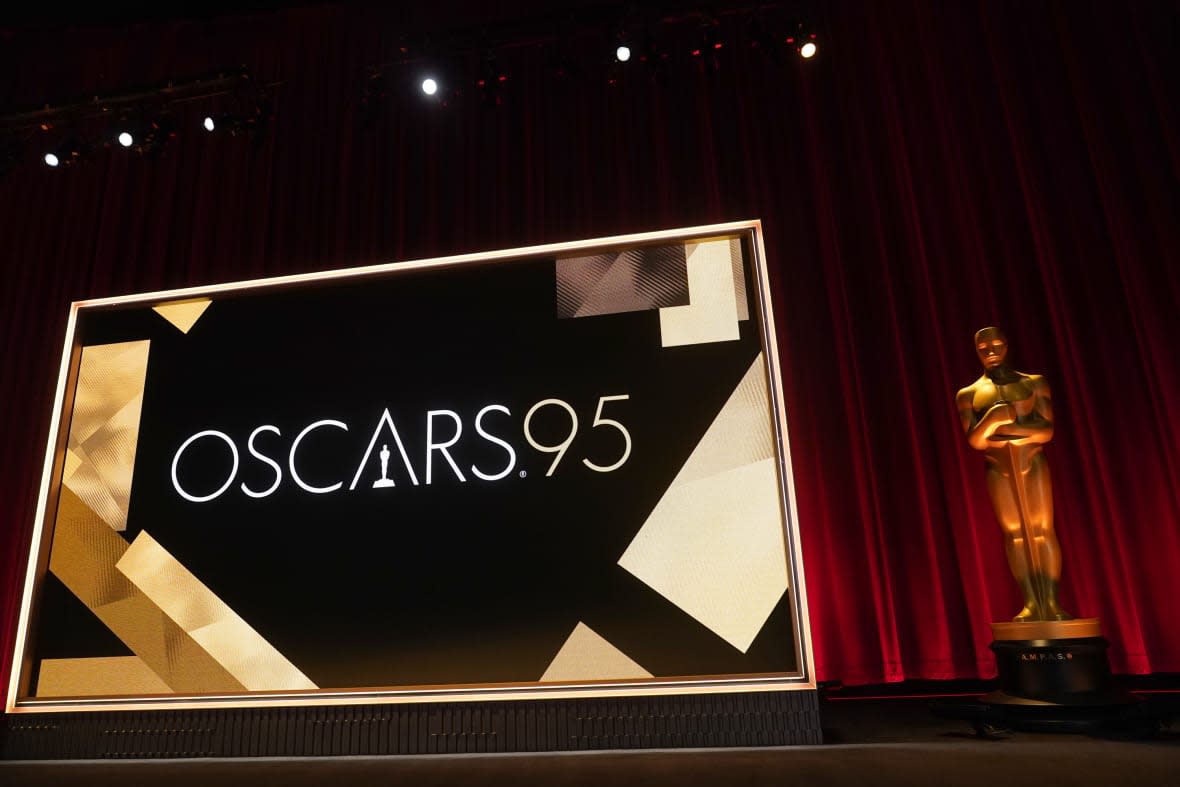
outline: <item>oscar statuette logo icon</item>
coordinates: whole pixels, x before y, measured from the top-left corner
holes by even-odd
[[[983,455],[988,496],[1003,533],[1007,562],[1023,596],[1023,607],[1010,621],[991,623],[1001,689],[986,696],[984,702],[1007,705],[1105,705],[1126,703],[1127,698],[1110,688],[1110,671],[1106,656],[1107,645],[1096,618],[1075,619],[1059,604],[1058,591],[1062,569],[1062,556],[1054,526],[1051,478],[1043,447],[1053,438],[1055,425],[1049,384],[1043,376],[1015,371],[1008,363],[1008,338],[998,327],[987,327],[975,333],[975,350],[985,372],[974,382],[956,393],[956,406],[968,445]]]
[[[394,482],[388,478],[388,466],[390,454],[387,444],[383,444],[379,455],[381,467],[381,477],[372,483],[372,488],[391,488],[395,486]]]

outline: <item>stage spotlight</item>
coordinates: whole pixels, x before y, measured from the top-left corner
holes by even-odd
[[[43,160],[46,166],[56,169],[64,169],[82,161],[89,156],[92,149],[89,145],[84,146],[75,139],[71,139],[60,143],[51,150],[44,153]]]
[[[224,99],[219,111],[202,115],[201,126],[208,133],[219,137],[226,136],[232,137],[247,136],[256,140],[268,127],[273,114],[270,96],[266,90],[252,83],[243,81],[234,92]],[[171,120],[168,116],[159,116],[149,127],[150,133],[142,143],[145,147],[153,137],[163,143],[175,137]],[[137,141],[137,150],[140,145]]]
[[[205,116],[202,122],[202,127],[209,133],[216,136],[225,136],[236,137],[242,135],[252,135],[265,129],[270,119],[269,110],[262,102],[248,106],[241,107],[242,112],[229,112]],[[164,128],[165,133],[162,137],[162,142],[174,136],[168,128]]]
[[[125,125],[115,138],[116,143],[123,148],[140,155],[158,155],[162,153],[169,142],[176,137],[175,127],[172,118],[164,113],[158,113],[153,116],[149,115],[143,119],[137,120]]]
[[[201,128],[209,134],[219,137],[228,136],[251,135],[267,127],[272,115],[270,97],[266,89],[243,76],[232,90],[219,95],[216,103],[206,107],[206,112],[199,115]],[[170,114],[163,112],[155,112],[150,123],[141,124],[141,131],[136,133],[135,149],[139,152],[155,152],[176,136],[174,122]]]
[[[437,92],[439,86],[435,79],[428,77],[423,79],[420,86],[423,93],[428,96],[434,96]]]
[[[805,23],[799,22],[794,27],[794,32],[786,36],[786,43],[797,51],[802,59],[812,59],[818,52],[818,35]]]
[[[638,53],[636,45],[636,34],[642,30],[642,22],[634,7],[630,6],[607,32],[608,40],[613,43],[614,63],[628,63]]]

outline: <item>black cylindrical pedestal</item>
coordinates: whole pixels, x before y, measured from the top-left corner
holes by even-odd
[[[972,720],[977,733],[989,737],[1012,729],[1037,732],[1114,733],[1136,736],[1151,735],[1161,727],[1161,714],[1131,695],[1114,687],[1106,653],[1109,643],[1102,636],[1097,619],[1076,619],[1065,621],[1004,622],[991,624],[995,638],[990,646],[996,658],[1000,688],[980,698],[980,702],[939,708],[939,715]]]
[[[1105,704],[1102,700],[1109,695],[1111,674],[1106,652],[1109,644],[1102,636],[1055,640],[996,640],[989,646],[996,656],[1001,691],[1010,697],[1069,705],[1090,704]]]

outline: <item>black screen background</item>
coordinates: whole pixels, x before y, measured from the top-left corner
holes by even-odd
[[[77,340],[85,345],[149,338],[151,345],[126,540],[145,530],[322,689],[536,681],[580,620],[658,677],[797,672],[790,592],[744,655],[616,564],[763,345],[755,318],[740,322],[740,341],[661,348],[658,311],[556,320],[554,259],[527,259],[502,263],[400,272],[394,275],[218,296],[186,336],[143,306],[81,313]],[[238,446],[242,466],[230,489],[211,502],[191,503],[175,493],[169,475],[173,455],[186,438],[208,428],[228,433]],[[579,418],[578,435],[552,477],[544,477],[553,457],[530,448],[520,430],[529,406],[548,397],[571,403]],[[79,656],[77,612],[58,595],[38,615],[35,657]],[[426,411],[446,408],[463,418],[463,438],[450,450],[468,480],[462,484],[436,452],[433,485],[425,486]],[[196,443],[181,462],[182,480],[191,492],[210,493],[225,479],[230,462],[225,444],[209,439]],[[286,467],[289,444],[305,426],[323,418],[348,423],[348,433],[329,427],[310,434],[299,450],[300,474],[311,484],[345,483],[340,491],[316,496],[296,487]],[[347,490],[384,408],[390,409],[421,485],[412,486],[388,432],[384,430],[355,491]],[[475,413],[493,402],[512,412],[488,414],[484,426],[516,448],[517,466],[504,480],[482,481],[468,471],[473,462],[488,474],[501,471],[507,455],[474,433]],[[591,426],[599,397],[622,394],[630,400],[607,403],[603,415],[624,422],[634,441],[629,461],[613,473],[596,473],[581,463],[584,456],[603,466],[618,459],[623,441],[615,429]],[[246,438],[260,424],[274,424],[282,435],[263,434],[257,443],[283,467],[283,482],[274,494],[258,501],[242,494],[239,482],[261,490],[273,483],[273,471],[248,456]],[[550,406],[534,417],[533,435],[557,443],[568,429],[568,415]],[[381,443],[389,444],[392,489],[373,489]],[[449,435],[450,420],[435,421]]]

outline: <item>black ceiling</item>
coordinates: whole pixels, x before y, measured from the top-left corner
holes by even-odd
[[[5,3],[0,10],[0,29],[18,30],[27,29],[62,29],[92,26],[119,26],[144,22],[184,19],[205,19],[222,16],[271,11],[283,8],[328,4],[323,0],[216,0],[199,3],[174,3],[163,0],[148,2],[144,0],[98,0],[86,3],[51,3],[25,2]]]

